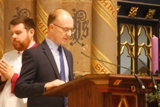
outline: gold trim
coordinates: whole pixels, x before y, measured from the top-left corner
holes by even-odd
[[[4,40],[3,39],[4,36],[3,33],[1,31],[2,35],[0,35],[0,59],[1,59],[4,53]],[[4,10],[4,1],[3,0],[0,0],[0,5],[3,6],[1,7],[1,10],[0,10],[1,12],[0,12],[0,17],[2,22],[4,21],[4,17],[3,17],[4,16],[3,10]],[[3,25],[2,26],[5,24],[3,23]],[[3,29],[1,29],[2,31]],[[3,28],[3,27],[2,27]]]
[[[142,51],[142,49],[144,49],[146,57],[149,59],[150,65],[149,64],[150,68],[149,66],[151,72],[152,70],[152,56],[151,58],[152,54],[152,26],[145,26],[139,25],[138,33],[139,31],[138,36],[140,37],[142,30],[143,28],[144,30],[146,35],[144,36],[146,36],[148,40],[148,44],[146,44],[143,42],[140,44],[138,44],[138,51],[137,55],[140,56]]]
[[[120,36],[124,36],[123,35],[125,28],[125,26],[128,32],[128,36],[132,37],[131,38],[131,43],[128,43],[128,41],[121,42],[120,56],[121,55],[122,55],[124,51],[125,47],[127,47],[128,53],[130,56],[135,56],[135,26],[132,24],[121,24],[120,35]],[[132,68],[133,74],[135,71],[135,61],[133,57],[132,59]]]
[[[4,53],[4,43],[2,39],[2,36],[0,36],[0,59],[1,59]]]
[[[154,15],[156,10],[154,9],[149,9],[147,14],[145,18],[148,19],[152,19]]]
[[[135,17],[138,11],[138,7],[131,7],[131,8],[128,15],[130,17]]]
[[[124,104],[125,107],[130,107],[128,102],[126,98],[126,96],[131,96],[135,97],[135,103],[136,107],[138,107],[138,99],[137,95],[136,95],[132,93],[131,94],[129,93],[112,93],[112,95],[117,95],[121,96],[121,99],[118,105],[118,107],[122,107],[123,105],[121,104]]]
[[[117,14],[118,14],[121,7],[122,6],[118,6],[117,9]]]
[[[122,79],[116,79],[113,83],[113,85],[119,85],[122,81]]]
[[[46,13],[39,2],[38,0],[37,2],[37,39],[40,44],[42,42],[46,36],[48,30],[47,23],[48,14]]]
[[[111,3],[109,0],[107,0],[105,3],[101,1],[94,1],[93,3],[93,7],[94,9],[101,18],[107,23],[108,23],[108,24],[112,29],[113,31],[117,33],[117,30],[114,28],[117,28],[117,20],[116,22],[117,18],[117,14],[116,7],[112,4]]]
[[[139,35],[137,35],[138,37],[145,36],[146,36],[146,40],[149,42],[145,43],[143,42],[138,44],[138,50],[136,54],[138,55],[136,56],[140,56],[142,51],[143,51],[143,48],[145,53],[145,54],[148,59],[150,63],[149,66],[151,72],[152,70],[152,58],[151,60],[152,56],[151,58],[152,54],[152,48],[151,50],[152,46],[151,48],[152,44],[152,26],[148,26],[138,25],[138,30],[137,34]],[[131,56],[132,60],[132,71],[135,72],[135,46],[135,26],[131,24],[121,24],[120,32],[120,36],[123,36],[123,34],[125,30],[126,27],[127,31],[128,35],[126,35],[131,37],[131,43],[128,42],[130,41],[127,41],[121,42],[120,55],[122,55],[123,54],[126,47],[127,47],[128,54]],[[144,34],[143,35],[141,34],[144,30]]]
[[[110,74],[111,73],[112,74],[113,70],[114,72],[116,68],[117,67],[110,64],[96,60],[92,60],[92,67],[94,72],[98,74]],[[96,57],[96,58],[107,62],[112,63],[109,59],[110,58],[108,58],[99,51],[93,43],[92,45],[93,49],[92,47],[93,51],[91,52],[93,52],[92,56]]]

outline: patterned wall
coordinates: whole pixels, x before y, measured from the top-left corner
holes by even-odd
[[[0,26],[0,44],[1,48],[0,52],[2,57],[3,52],[9,51],[13,49],[12,45],[10,41],[10,36],[8,31],[8,27],[9,21],[13,18],[21,16],[21,15],[26,16],[33,18],[36,23],[37,27],[36,37],[36,42],[41,43],[46,36],[47,32],[47,20],[48,14],[52,9],[59,8],[63,8],[67,10],[72,16],[74,20],[75,33],[74,34],[67,45],[65,47],[72,51],[74,59],[74,71],[76,75],[82,75],[92,73],[98,73],[102,74],[111,73],[116,73],[116,67],[101,61],[102,60],[112,63],[117,63],[116,60],[117,41],[116,40],[117,36],[116,32],[117,32],[116,22],[117,22],[116,10],[117,2],[116,0],[63,0],[22,0],[0,0],[0,23],[4,23],[4,26]],[[100,61],[92,59],[88,57],[95,57],[101,60]],[[4,46],[2,45],[4,42]]]

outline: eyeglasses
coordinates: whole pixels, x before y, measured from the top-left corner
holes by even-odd
[[[72,28],[62,27],[58,25],[53,23],[54,25],[60,28],[64,31],[67,32],[71,31],[72,36],[73,35],[75,31],[76,30]]]

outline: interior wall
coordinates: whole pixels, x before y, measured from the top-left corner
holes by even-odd
[[[4,23],[4,26],[0,26],[0,32],[2,40],[3,46],[1,46],[2,52],[1,57],[4,53],[14,49],[11,43],[11,39],[8,28],[10,20],[16,17],[23,15],[33,18],[36,24],[36,42],[41,43],[47,35],[47,30],[46,23],[49,11],[56,8],[63,8],[69,12],[72,16],[74,20],[75,25],[74,26],[76,30],[75,33],[68,43],[64,46],[72,52],[74,59],[74,71],[75,75],[83,75],[93,73],[92,70],[97,71],[95,72],[100,74],[111,73],[117,73],[116,67],[98,60],[97,59],[106,60],[112,63],[116,64],[117,38],[116,40],[117,34],[117,30],[116,26],[117,22],[116,10],[117,4],[117,0],[105,1],[107,0],[97,0],[99,1],[91,0],[22,0],[0,0],[0,7],[1,9],[0,14],[2,14],[0,21],[0,23]],[[93,59],[88,57],[97,57],[96,63],[92,64]],[[93,18],[93,9],[96,10]],[[103,22],[103,27],[102,25],[98,22]],[[93,52],[93,47],[97,50]],[[97,24],[93,25],[94,20]],[[93,27],[95,34],[93,36]],[[81,53],[84,52],[87,56]],[[105,11],[105,14],[101,13]],[[92,41],[94,37],[94,42]],[[99,55],[104,57],[99,57]],[[103,64],[107,64],[108,68],[107,66]],[[114,70],[111,72],[109,71]],[[93,6],[94,3],[94,8]]]

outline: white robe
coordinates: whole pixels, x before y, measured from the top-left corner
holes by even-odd
[[[11,80],[8,80],[5,85],[2,91],[1,93],[0,91],[0,107],[27,107],[27,98],[23,98],[23,99],[18,98],[13,94],[15,93],[11,93]],[[4,54],[2,58],[3,59],[9,63],[11,67],[12,65],[14,70],[15,72],[15,73],[19,74],[21,69],[22,63],[21,64],[22,57],[22,53],[20,53],[18,54],[17,50],[13,50],[11,51],[10,51]]]

